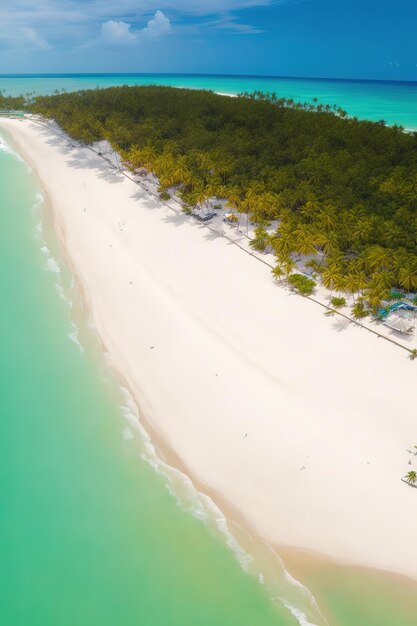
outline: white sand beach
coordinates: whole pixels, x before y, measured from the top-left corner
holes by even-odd
[[[196,480],[230,504],[269,543],[312,550],[340,561],[401,573],[417,579],[417,491],[399,480],[409,469],[417,469],[417,458],[406,451],[417,442],[415,395],[417,363],[407,359],[407,352],[355,325],[334,317],[326,318],[321,307],[274,283],[268,267],[189,217],[175,213],[87,149],[71,148],[66,140],[33,122],[1,119],[0,128],[9,132],[22,155],[32,164],[52,202],[56,224],[67,253],[85,291],[97,330],[117,369],[127,381],[147,419]]]

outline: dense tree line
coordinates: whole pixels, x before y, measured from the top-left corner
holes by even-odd
[[[0,110],[8,110],[6,111],[15,110],[23,110],[26,105],[26,99],[22,96],[12,97],[14,96],[7,96],[1,93],[0,94]]]
[[[386,127],[383,121],[376,123],[349,118],[342,109],[318,104],[299,104],[272,94],[242,94],[235,99],[204,91],[149,86],[111,88],[35,98],[29,105],[30,110],[56,120],[60,126],[74,138],[87,143],[106,138],[132,168],[145,168],[158,176],[163,193],[176,186],[186,207],[206,204],[211,197],[224,197],[235,212],[246,212],[257,227],[253,246],[261,250],[271,246],[277,258],[276,278],[292,273],[295,254],[316,255],[309,263],[328,289],[348,293],[360,293],[374,309],[394,286],[409,292],[417,289],[417,133],[406,134],[401,127]],[[272,236],[264,228],[274,219],[280,222]]]

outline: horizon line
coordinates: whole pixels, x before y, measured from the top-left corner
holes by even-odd
[[[254,78],[296,80],[302,80],[338,82],[364,82],[387,83],[412,84],[417,85],[417,80],[393,79],[353,78],[312,76],[298,76],[250,74],[231,74],[184,72],[64,72],[60,73],[54,72],[52,73],[10,73],[4,74],[0,73],[0,78],[38,78],[47,77],[51,78],[103,76],[109,77],[126,76],[175,76],[233,78]]]

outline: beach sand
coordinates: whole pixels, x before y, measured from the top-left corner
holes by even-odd
[[[355,325],[324,317],[322,308],[274,283],[267,266],[186,216],[173,212],[86,148],[71,148],[66,140],[32,121],[1,120],[0,127],[9,133],[24,158],[33,165],[51,201],[56,228],[86,296],[93,321],[117,372],[128,384],[148,425],[197,483],[199,488],[216,495],[268,543],[311,550],[346,564],[377,568],[417,579],[417,491],[399,480],[409,469],[417,469],[417,458],[405,451],[417,442],[415,407],[416,363],[409,360],[405,351]]]

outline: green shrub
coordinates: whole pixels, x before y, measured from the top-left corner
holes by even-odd
[[[164,201],[168,201],[171,197],[169,193],[165,191],[164,191],[159,194],[160,199]]]
[[[369,313],[364,304],[365,303],[358,301],[360,302],[355,303],[353,307],[352,308],[352,314],[355,319],[361,319],[367,317]]]
[[[343,297],[339,297],[335,296],[331,298],[330,302],[333,307],[337,309],[342,307],[346,305],[346,299]]]
[[[312,294],[316,285],[315,281],[303,275],[296,273],[289,275],[287,280],[289,285],[296,291],[300,294],[304,296],[308,296]]]
[[[249,244],[251,248],[260,252],[264,252],[269,243],[269,238],[268,234],[265,229],[261,227],[257,227],[255,230],[255,237],[251,240]]]

